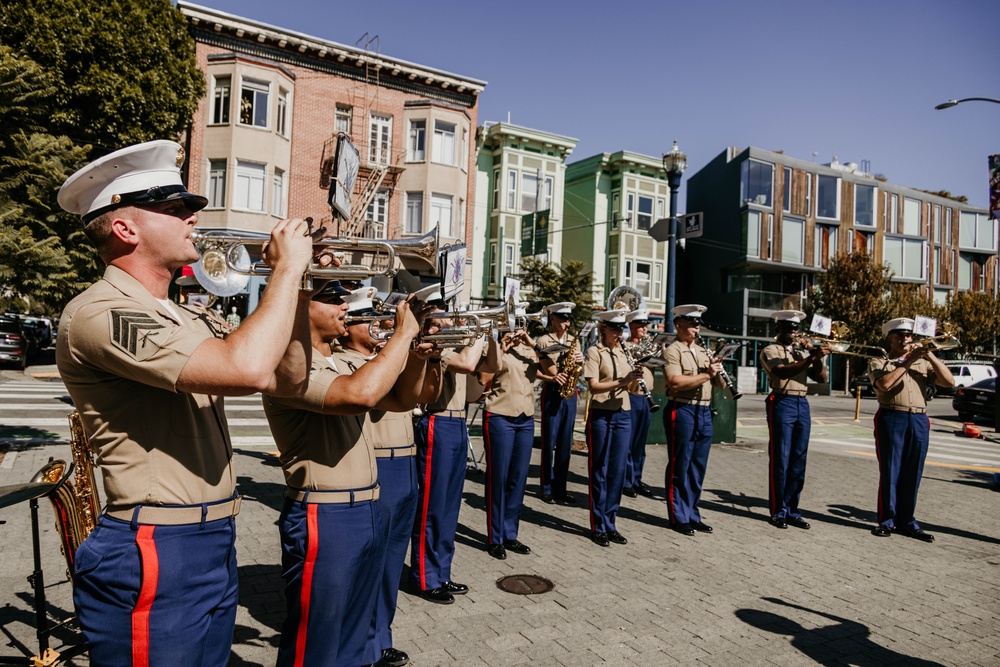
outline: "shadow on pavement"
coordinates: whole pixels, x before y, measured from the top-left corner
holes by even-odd
[[[859,622],[811,609],[775,598],[761,598],[767,602],[788,607],[829,619],[836,624],[810,630],[794,620],[772,612],[753,609],[739,609],[734,612],[737,617],[749,625],[768,632],[791,637],[790,643],[807,657],[821,665],[854,665],[860,667],[880,667],[884,665],[910,665],[926,667],[940,667],[940,663],[906,655],[871,642],[869,627]]]
[[[277,512],[281,512],[284,501],[284,495],[285,485],[267,481],[258,481],[251,477],[237,476],[237,490],[243,496],[245,501],[255,501]]]

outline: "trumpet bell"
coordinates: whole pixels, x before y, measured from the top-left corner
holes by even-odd
[[[213,245],[206,248],[199,259],[192,267],[192,271],[199,284],[208,292],[219,297],[229,297],[243,292],[249,282],[251,262],[249,254],[244,245],[235,245],[227,247],[219,245]],[[231,263],[237,267],[243,269],[244,273],[229,267]]]

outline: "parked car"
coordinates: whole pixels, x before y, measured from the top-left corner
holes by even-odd
[[[16,365],[19,370],[23,370],[27,367],[29,341],[25,335],[21,325],[17,319],[2,317],[0,321],[0,362]]]
[[[994,367],[986,363],[981,363],[965,361],[945,361],[945,366],[949,368],[953,375],[955,380],[955,388],[940,388],[941,393],[951,393],[955,391],[960,387],[966,387],[988,378],[992,378],[996,377],[996,371]]]
[[[39,349],[46,349],[52,345],[53,331],[52,321],[46,317],[38,317],[21,315],[20,319],[26,331],[35,338]]]
[[[996,397],[996,377],[991,377],[967,386],[958,388],[952,402],[953,407],[962,421],[972,421],[977,416],[995,419]]]

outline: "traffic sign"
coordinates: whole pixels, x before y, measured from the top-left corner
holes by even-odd
[[[699,212],[697,213],[692,213],[681,216],[678,222],[678,238],[700,238],[703,234],[703,214]]]

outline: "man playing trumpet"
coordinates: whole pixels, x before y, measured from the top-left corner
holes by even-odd
[[[787,529],[789,524],[802,529],[809,529],[810,525],[801,515],[798,505],[805,478],[807,451],[811,426],[810,408],[807,399],[807,378],[822,383],[827,382],[827,369],[822,359],[831,352],[827,344],[814,346],[806,337],[795,337],[805,313],[797,310],[782,310],[772,314],[777,330],[776,342],[764,348],[760,354],[760,362],[770,381],[771,392],[766,401],[766,413],[769,430],[769,501],[770,523],[780,529]]]

